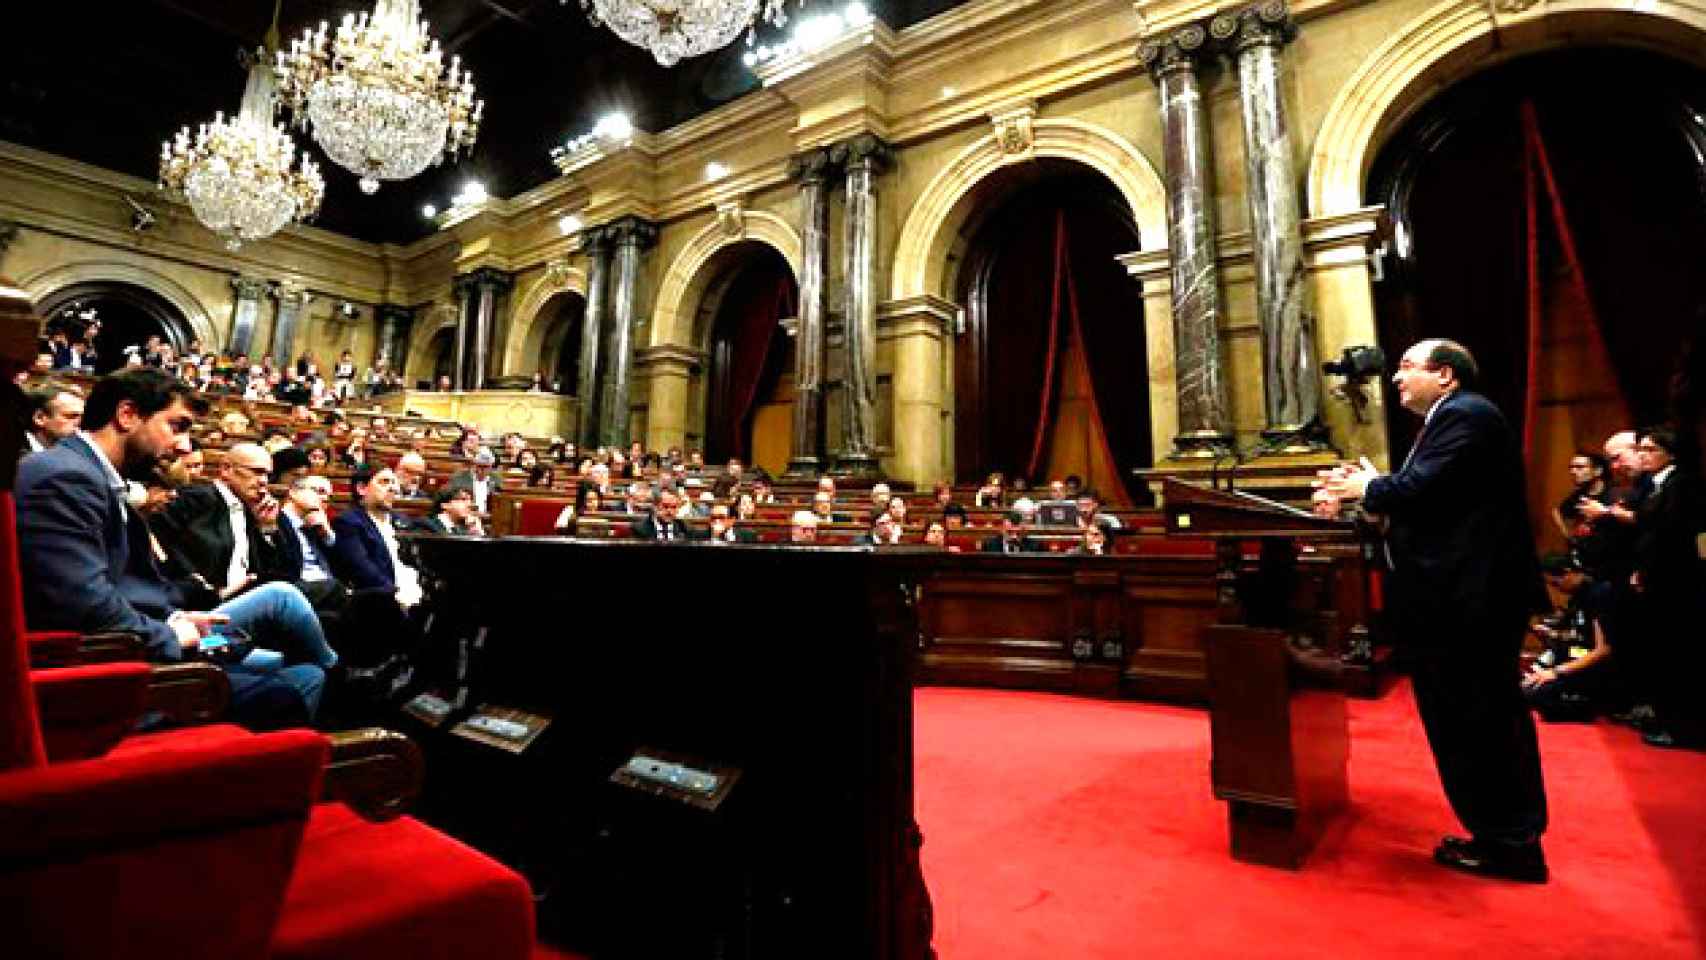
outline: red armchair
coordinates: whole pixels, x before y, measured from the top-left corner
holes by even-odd
[[[534,942],[532,898],[525,879],[483,855],[409,818],[371,823],[340,802],[318,802],[330,752],[329,738],[308,730],[255,735],[227,724],[128,737],[160,677],[147,663],[129,661],[31,670],[23,626],[13,505],[9,492],[0,491],[0,926],[22,955],[64,958],[302,958],[529,958]],[[374,759],[395,745],[384,734],[358,735],[334,766],[390,768]]]

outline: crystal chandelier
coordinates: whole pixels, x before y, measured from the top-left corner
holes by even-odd
[[[726,46],[742,32],[753,30],[760,19],[778,27],[785,23],[785,0],[580,0],[589,18],[595,25],[605,25],[625,41],[649,50],[662,66],[672,66],[684,57],[696,56]]]
[[[276,68],[283,102],[335,162],[361,177],[362,192],[373,194],[383,180],[403,180],[414,176],[434,162],[471,148],[478,133],[484,103],[475,101],[472,77],[453,56],[448,71],[442,71],[442,51],[419,16],[419,0],[378,0],[372,14],[348,15],[330,39],[326,22],[293,42],[289,53],[280,52]]]
[[[159,188],[175,200],[186,201],[200,222],[225,239],[228,249],[237,250],[243,242],[268,237],[293,220],[308,220],[320,209],[325,185],[316,165],[304,154],[298,169],[295,165],[295,146],[285,127],[272,122],[274,82],[263,52],[258,52],[251,68],[239,114],[228,119],[220,112],[211,123],[203,123],[193,138],[187,126],[161,148]]]

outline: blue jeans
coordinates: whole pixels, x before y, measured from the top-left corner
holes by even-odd
[[[216,608],[213,613],[228,615],[231,625],[249,634],[255,646],[284,653],[287,663],[310,663],[327,670],[338,664],[338,655],[328,644],[318,618],[310,603],[297,587],[288,583],[272,582],[254,588]]]
[[[243,724],[259,730],[310,724],[316,715],[324,686],[325,670],[337,665],[338,654],[330,648],[313,607],[294,585],[276,582],[261,585],[216,608],[213,612],[229,616],[231,625],[250,635],[259,649],[283,653],[287,666],[277,667],[256,656],[225,668],[231,684],[233,716]]]

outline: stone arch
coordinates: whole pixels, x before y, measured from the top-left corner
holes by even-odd
[[[897,243],[890,297],[897,300],[926,295],[947,297],[947,256],[960,226],[972,213],[975,186],[1014,159],[991,133],[957,155],[932,179],[908,215]],[[1163,181],[1151,163],[1135,145],[1104,127],[1072,119],[1038,119],[1033,122],[1035,156],[1074,160],[1099,172],[1116,186],[1131,209],[1144,247],[1166,246],[1166,196]]]
[[[456,327],[457,311],[454,305],[441,302],[435,302],[422,307],[411,328],[407,359],[404,369],[409,382],[431,378],[434,358],[432,348],[436,337],[443,330]]]
[[[797,279],[801,271],[802,244],[798,233],[781,217],[762,211],[747,211],[743,214],[744,230],[737,234],[727,231],[720,220],[709,224],[691,238],[671,264],[660,286],[651,326],[651,345],[693,346],[693,320],[706,290],[718,271],[707,268],[717,256],[729,248],[752,240],[769,246],[781,255]]]
[[[1490,5],[1480,0],[1445,0],[1408,23],[1370,55],[1335,97],[1317,135],[1309,166],[1309,210],[1312,217],[1346,214],[1365,206],[1365,180],[1380,146],[1435,93],[1489,66],[1545,49],[1584,44],[1642,47],[1664,52],[1688,62],[1701,63],[1706,21],[1706,6],[1670,0],[1647,0],[1634,6],[1623,0],[1529,0],[1526,10],[1514,13],[1495,12],[1494,6],[1520,6],[1520,2]]]
[[[74,286],[105,283],[125,283],[144,289],[166,301],[182,318],[189,328],[189,335],[205,344],[216,345],[222,343],[206,305],[187,288],[172,278],[146,265],[118,261],[88,260],[60,264],[21,279],[21,283],[35,304],[45,303],[58,291]]]
[[[578,267],[571,267],[564,273],[555,277],[550,269],[543,270],[535,280],[522,289],[511,312],[512,322],[501,367],[504,375],[531,374],[532,368],[523,369],[523,364],[528,358],[540,356],[544,346],[543,338],[550,324],[539,322],[545,308],[559,293],[572,292],[585,298],[588,288],[586,272]]]

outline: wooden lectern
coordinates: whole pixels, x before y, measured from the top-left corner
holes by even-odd
[[[1212,779],[1215,795],[1228,803],[1232,853],[1237,860],[1297,869],[1333,819],[1347,805],[1348,730],[1338,657],[1298,642],[1292,625],[1298,541],[1348,541],[1356,536],[1351,523],[1323,518],[1246,493],[1219,490],[1169,479],[1162,486],[1168,536],[1211,538],[1217,543],[1217,624],[1205,629],[1205,642],[1212,731]],[[1246,567],[1246,547],[1252,540],[1260,545],[1255,569]]]

